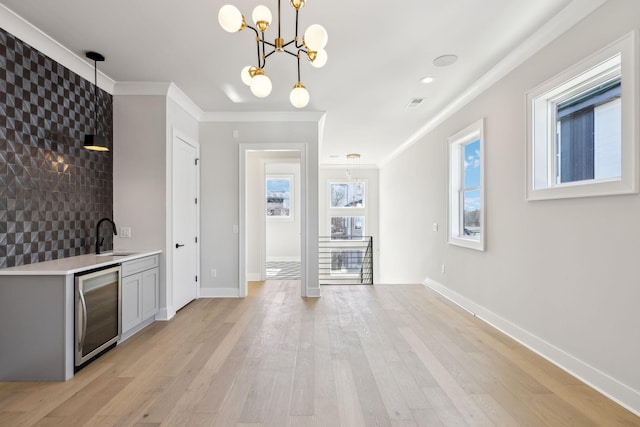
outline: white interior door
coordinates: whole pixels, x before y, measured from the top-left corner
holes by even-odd
[[[176,311],[194,299],[198,297],[198,249],[197,245],[198,227],[198,206],[197,202],[198,184],[197,148],[178,136],[174,136],[173,147],[173,196],[172,200],[173,208],[173,239],[171,249],[173,253],[173,306]]]

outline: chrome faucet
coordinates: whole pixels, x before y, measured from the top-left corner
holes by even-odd
[[[100,229],[101,223],[105,221],[109,222],[112,226],[113,231],[113,235],[117,235],[117,231],[115,223],[110,219],[105,217],[99,220],[96,227],[96,249],[95,253],[100,255],[100,246],[103,244],[104,238],[100,239]]]

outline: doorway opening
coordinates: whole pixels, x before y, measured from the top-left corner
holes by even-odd
[[[260,245],[263,255],[260,260],[262,266],[259,280],[300,280],[301,250],[300,238],[301,234],[301,228],[300,159],[299,152],[288,152],[250,153],[261,155],[260,163],[264,173],[262,187],[264,191],[259,199],[262,204],[261,222],[264,222],[264,233],[255,233],[260,235],[264,234],[264,245]]]
[[[303,217],[301,209],[302,189],[300,171],[300,150],[251,150],[246,153],[245,185],[246,189],[245,221],[246,241],[246,281],[287,280],[301,280],[301,238],[302,232],[301,225]]]
[[[306,159],[306,149],[304,144],[240,144],[240,188],[239,261],[240,297],[248,296],[248,281],[277,280],[279,274],[285,274],[285,262],[287,270],[293,268],[298,279],[290,278],[285,280],[300,280],[300,288],[301,296],[307,296],[307,243],[306,192],[307,180],[305,163]]]

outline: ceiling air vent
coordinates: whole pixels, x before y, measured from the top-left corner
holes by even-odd
[[[422,103],[424,100],[424,98],[412,98],[409,102],[406,108],[409,109],[415,109],[419,107]]]

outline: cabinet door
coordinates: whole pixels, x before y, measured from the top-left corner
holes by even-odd
[[[141,320],[145,320],[153,316],[157,313],[159,305],[159,271],[158,267],[153,269],[142,272],[142,305],[141,303],[142,316]]]
[[[126,332],[137,325],[142,321],[142,314],[140,305],[142,288],[142,273],[140,273],[122,278],[122,296],[121,300],[122,308],[122,333]]]

